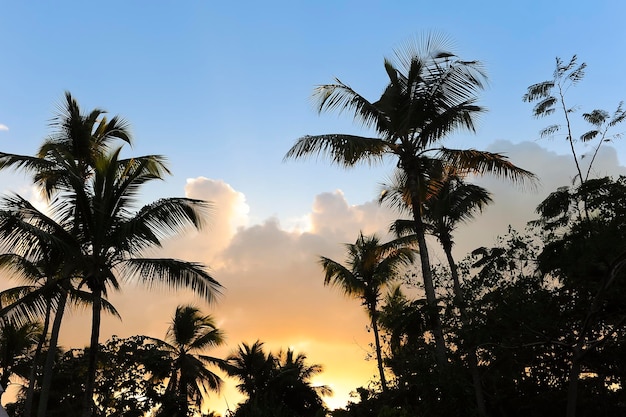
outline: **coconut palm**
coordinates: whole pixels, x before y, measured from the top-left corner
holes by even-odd
[[[42,327],[40,322],[28,322],[21,324],[6,320],[3,320],[0,324],[0,367],[2,370],[0,374],[0,384],[4,389],[8,386],[10,377],[15,374],[24,378],[28,376],[27,368],[19,369],[20,365],[24,365],[24,361],[20,362],[20,358],[31,354],[33,348],[37,343],[41,336]],[[30,359],[25,362],[30,362]]]
[[[413,261],[415,250],[408,244],[409,240],[401,238],[382,244],[377,236],[365,236],[361,233],[354,244],[345,244],[348,253],[345,265],[325,257],[320,257],[320,263],[325,273],[324,285],[333,285],[339,287],[347,295],[361,300],[368,313],[372,330],[374,334],[376,355],[382,390],[387,391],[381,348],[378,325],[379,312],[377,307],[384,287],[397,278],[402,268]]]
[[[331,395],[332,391],[326,386],[313,386],[310,379],[322,371],[321,365],[308,365],[304,354],[295,354],[293,350],[281,351],[276,355],[264,352],[263,343],[258,340],[251,345],[244,343],[240,345],[236,353],[230,355],[222,366],[229,376],[239,379],[238,390],[248,397],[244,403],[240,404],[233,416],[262,416],[266,415],[281,416],[296,416],[311,417],[320,415],[326,410],[321,395]]]
[[[237,386],[238,391],[250,398],[254,398],[267,387],[273,371],[275,358],[270,354],[266,355],[263,346],[263,342],[257,340],[251,345],[243,343],[239,346],[237,352],[229,356],[221,366],[228,375],[237,378],[240,382]]]
[[[396,52],[396,63],[386,59],[384,65],[389,81],[381,97],[372,103],[341,81],[317,87],[314,93],[319,111],[352,111],[356,120],[376,131],[376,138],[342,134],[329,134],[301,137],[287,153],[285,158],[299,158],[322,153],[328,155],[334,163],[346,167],[353,166],[359,162],[376,162],[389,155],[395,159],[398,167],[406,174],[419,250],[424,288],[431,315],[438,364],[443,367],[448,362],[445,341],[437,308],[437,300],[425,237],[426,232],[421,210],[422,204],[429,196],[423,180],[426,176],[425,161],[436,159],[462,173],[491,173],[516,181],[522,181],[534,178],[531,173],[514,165],[503,154],[473,150],[449,149],[441,145],[441,141],[451,134],[461,130],[475,132],[475,118],[485,110],[477,104],[477,93],[484,87],[485,74],[479,62],[462,60],[449,50],[444,42],[436,36],[426,36],[421,46],[410,45]]]
[[[14,166],[30,172],[46,197],[62,201],[55,213],[57,218],[72,224],[71,232],[82,253],[72,259],[75,268],[80,271],[82,282],[93,294],[92,315],[92,331],[89,354],[89,368],[85,394],[83,416],[90,416],[93,405],[92,396],[95,379],[102,301],[110,289],[119,289],[118,275],[127,280],[136,280],[148,286],[161,284],[174,288],[188,287],[205,300],[212,301],[220,286],[200,264],[172,259],[152,259],[143,257],[145,250],[160,246],[163,239],[177,234],[189,227],[201,228],[208,206],[207,202],[183,198],[162,199],[138,209],[135,205],[141,186],[152,180],[159,180],[169,173],[163,157],[154,155],[125,159],[120,158],[121,148],[114,148],[114,140],[131,141],[126,123],[117,117],[107,120],[104,111],[97,109],[84,116],[69,92],[62,110],[52,123],[54,134],[45,141],[36,157],[0,153],[0,168]]]
[[[437,190],[423,203],[421,210],[426,231],[438,239],[446,256],[451,273],[456,304],[461,307],[464,303],[457,266],[452,253],[454,242],[453,234],[459,225],[471,220],[492,201],[490,192],[484,188],[475,184],[469,183],[452,171],[443,173],[439,178],[432,180],[437,183],[430,187]],[[403,211],[410,210],[410,202],[407,198],[406,184],[406,178],[403,172],[398,170],[391,184],[385,184],[379,201],[390,203],[390,205]],[[413,220],[405,220],[401,219],[394,222],[391,229],[398,236],[407,236],[414,233]]]
[[[169,363],[169,368],[162,374],[155,374],[156,379],[168,379],[164,397],[165,401],[157,415],[162,416],[179,416],[184,417],[188,415],[189,401],[193,402],[196,407],[200,407],[203,401],[208,395],[209,391],[219,392],[222,382],[221,378],[209,369],[210,365],[218,366],[224,362],[220,359],[202,354],[205,350],[220,346],[224,341],[223,333],[216,327],[214,319],[208,315],[202,315],[198,308],[190,305],[177,306],[175,314],[167,331],[165,341],[153,339]]]
[[[26,417],[31,416],[36,377],[40,372],[40,358],[44,342],[48,339],[48,346],[41,384],[40,409],[45,410],[47,405],[58,338],[62,320],[68,300],[74,305],[88,306],[91,300],[91,294],[76,288],[73,281],[77,278],[76,263],[66,261],[81,255],[75,240],[67,230],[69,224],[59,224],[18,195],[1,199],[0,224],[0,241],[5,248],[14,251],[0,255],[0,267],[26,284],[3,291],[0,295],[3,307],[0,311],[0,316],[20,323],[43,319],[42,336],[37,345],[30,375],[24,413]],[[117,311],[105,300],[103,306],[107,312],[119,317]],[[54,316],[50,338],[46,338],[52,316]]]

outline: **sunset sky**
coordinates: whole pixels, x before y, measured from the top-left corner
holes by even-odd
[[[469,147],[506,153],[514,163],[537,174],[541,182],[536,190],[522,189],[487,178],[478,180],[495,194],[494,204],[475,222],[458,231],[456,253],[459,258],[475,247],[492,244],[511,224],[520,228],[533,217],[533,208],[555,187],[572,183],[573,165],[564,139],[538,140],[538,131],[550,122],[531,118],[531,105],[520,100],[528,85],[551,78],[556,56],[568,60],[574,53],[589,66],[582,84],[569,92],[568,101],[582,112],[602,107],[611,113],[626,96],[626,56],[622,50],[626,40],[626,4],[620,1],[488,1],[464,2],[373,1],[155,2],[142,1],[74,2],[62,0],[51,2],[4,2],[0,4],[0,151],[32,155],[48,132],[48,123],[66,91],[70,91],[85,111],[99,106],[130,121],[135,142],[125,155],[161,154],[167,156],[173,176],[145,188],[143,204],[161,197],[182,196],[211,200],[215,206],[207,229],[167,243],[162,254],[205,263],[225,289],[217,303],[209,306],[187,294],[157,289],[152,291],[128,286],[111,298],[124,320],[105,319],[101,341],[114,334],[124,337],[139,334],[163,337],[178,303],[193,302],[215,317],[228,338],[226,347],[210,354],[225,356],[243,342],[264,341],[270,350],[292,347],[326,369],[315,382],[330,385],[336,394],[326,402],[332,407],[345,405],[350,391],[367,383],[375,374],[375,362],[364,360],[371,351],[366,315],[358,301],[346,299],[338,290],[324,287],[321,270],[316,261],[320,255],[343,261],[343,243],[354,242],[359,232],[383,234],[396,215],[375,203],[380,184],[391,172],[392,164],[375,167],[361,166],[345,172],[323,160],[283,161],[283,156],[298,137],[307,134],[335,133],[372,134],[352,123],[349,114],[316,114],[309,98],[314,87],[338,78],[372,101],[378,98],[386,84],[383,59],[410,39],[433,30],[450,36],[460,57],[484,62],[491,82],[479,102],[490,110],[481,118],[477,135],[460,133],[444,143],[449,147]],[[619,140],[606,146],[595,166],[597,175],[626,173],[626,147]],[[65,347],[83,346],[89,340],[88,312],[74,311],[60,335]],[[0,190],[39,198],[23,175],[1,172]],[[214,395],[211,407],[221,413],[241,400],[229,379],[222,396]],[[13,284],[2,280],[2,289]],[[577,133],[586,127],[576,124]],[[434,260],[442,259],[435,249]]]

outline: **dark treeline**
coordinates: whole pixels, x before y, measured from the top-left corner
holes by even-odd
[[[334,134],[301,137],[286,155],[287,159],[323,154],[342,167],[390,157],[398,167],[391,183],[385,185],[379,201],[399,210],[387,241],[360,233],[354,244],[347,244],[344,262],[320,257],[320,278],[361,302],[368,316],[378,374],[367,386],[355,388],[355,398],[345,408],[329,411],[322,400],[331,390],[310,382],[323,369],[292,350],[268,352],[261,341],[243,343],[225,359],[209,355],[225,339],[213,317],[190,305],[178,306],[163,339],[139,335],[125,339],[114,337],[101,344],[99,332],[101,313],[119,315],[106,295],[132,281],[151,287],[189,288],[203,301],[212,302],[222,288],[201,263],[143,256],[146,249],[160,246],[163,238],[181,233],[188,226],[199,228],[207,221],[208,202],[184,198],[165,198],[141,207],[134,206],[142,185],[170,173],[161,156],[151,155],[122,159],[121,148],[131,141],[126,122],[99,109],[83,114],[69,92],[52,125],[52,132],[34,156],[0,153],[0,168],[25,170],[50,203],[50,212],[43,213],[18,194],[0,199],[0,268],[21,284],[0,293],[0,385],[20,385],[16,400],[6,406],[10,416],[71,416],[180,417],[206,415],[206,398],[219,392],[224,377],[235,379],[245,399],[227,413],[234,417],[271,416],[283,417],[522,416],[626,416],[625,376],[626,250],[626,179],[594,176],[594,163],[601,145],[619,137],[613,130],[626,116],[620,103],[613,115],[598,109],[581,115],[591,129],[576,138],[572,122],[577,106],[569,107],[566,92],[584,78],[585,64],[557,59],[553,79],[530,86],[523,100],[534,104],[533,116],[559,119],[541,132],[542,137],[562,134],[571,152],[575,174],[571,183],[551,192],[524,231],[508,230],[494,247],[479,247],[459,261],[453,255],[455,231],[493,202],[489,191],[469,181],[474,174],[493,175],[523,186],[535,186],[537,178],[499,153],[444,147],[443,140],[457,131],[474,131],[475,118],[485,110],[476,103],[487,77],[479,62],[459,59],[436,35],[396,52],[395,60],[384,60],[389,82],[378,100],[371,102],[340,81],[318,87],[314,94],[320,111],[352,111],[356,120],[377,133],[374,137]],[[66,309],[87,306],[93,319],[89,347],[64,351],[57,346],[59,331]],[[430,261],[435,242],[445,254],[445,265]],[[581,141],[592,147],[586,155],[576,148]]]

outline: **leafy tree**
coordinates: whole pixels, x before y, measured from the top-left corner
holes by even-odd
[[[364,236],[361,232],[355,243],[345,245],[348,253],[345,265],[324,257],[320,257],[320,263],[325,273],[324,285],[333,285],[342,289],[346,295],[361,299],[363,305],[366,309],[370,318],[371,327],[374,334],[376,356],[380,379],[383,391],[387,390],[378,325],[378,304],[383,288],[398,277],[402,267],[410,264],[413,260],[415,251],[405,239],[397,239],[382,244],[377,236]]]
[[[476,104],[477,94],[483,87],[485,75],[479,62],[461,60],[434,36],[425,37],[422,48],[410,46],[395,53],[399,66],[386,59],[384,65],[389,81],[381,97],[376,102],[370,102],[346,84],[338,80],[333,84],[321,85],[314,92],[318,110],[352,111],[356,120],[376,131],[379,137],[367,137],[339,134],[330,134],[301,137],[286,154],[285,158],[297,158],[323,153],[328,154],[334,163],[348,167],[362,161],[373,162],[388,156],[394,157],[398,166],[406,175],[419,251],[424,287],[431,312],[438,365],[443,368],[447,363],[447,354],[441,321],[437,309],[437,301],[425,236],[426,231],[421,210],[422,203],[428,199],[429,191],[426,186],[432,161],[436,160],[463,173],[491,173],[517,181],[534,178],[531,173],[515,166],[502,154],[473,150],[460,150],[444,148],[441,143],[448,135],[461,130],[474,131],[474,120],[484,109]]]
[[[541,217],[536,224],[542,225],[545,231],[546,246],[538,257],[539,268],[544,274],[548,274],[558,282],[572,299],[568,307],[570,317],[569,330],[559,341],[570,349],[569,353],[571,364],[568,378],[567,417],[576,416],[580,382],[583,374],[610,375],[605,368],[607,364],[593,364],[586,361],[587,357],[619,347],[622,343],[618,337],[623,331],[626,320],[623,297],[625,286],[626,246],[623,241],[626,234],[626,213],[621,202],[626,196],[626,176],[614,181],[609,178],[587,180],[572,190],[563,188],[550,195],[538,208]],[[588,217],[573,217],[580,202],[584,201]]]
[[[94,407],[93,412],[95,416],[120,417],[143,417],[149,413],[153,413],[161,403],[165,387],[159,379],[152,378],[155,374],[168,366],[167,358],[152,340],[144,336],[136,336],[124,339],[115,336],[100,346],[95,388],[94,393]],[[88,365],[88,349],[71,349],[56,355],[52,388],[46,411],[49,416],[79,416],[82,412],[81,407]],[[25,399],[22,395],[12,407],[14,415],[22,415]],[[38,389],[35,393],[35,404],[40,401],[40,392]]]

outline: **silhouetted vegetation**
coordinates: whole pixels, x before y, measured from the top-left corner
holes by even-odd
[[[14,381],[22,386],[13,402],[6,407],[11,416],[184,417],[206,415],[206,398],[219,392],[224,378],[234,378],[245,399],[227,413],[232,417],[383,417],[626,416],[626,178],[594,177],[593,165],[600,146],[618,136],[610,130],[626,118],[621,103],[613,115],[599,109],[582,115],[593,128],[579,137],[582,142],[596,141],[584,167],[570,121],[573,108],[566,107],[565,90],[583,80],[585,64],[557,60],[553,79],[530,86],[523,100],[536,103],[532,113],[538,118],[561,113],[565,124],[552,124],[541,132],[544,137],[565,129],[577,173],[570,185],[553,190],[536,209],[536,217],[524,231],[508,230],[493,247],[479,247],[462,259],[453,257],[454,232],[491,202],[490,192],[470,182],[470,174],[492,173],[516,182],[533,181],[535,176],[497,153],[445,148],[440,142],[456,130],[474,130],[474,118],[484,109],[475,103],[486,77],[478,61],[463,61],[430,36],[420,48],[397,51],[396,62],[384,61],[389,82],[378,101],[368,101],[339,80],[315,90],[319,110],[351,110],[356,119],[377,132],[374,138],[338,134],[304,136],[287,152],[287,159],[324,153],[341,166],[392,156],[399,167],[392,184],[385,185],[381,200],[411,218],[397,220],[389,230],[397,237],[383,244],[376,235],[360,235],[348,245],[345,263],[320,256],[320,280],[360,300],[369,317],[379,377],[368,386],[355,388],[355,399],[342,409],[328,410],[323,400],[332,390],[312,382],[323,366],[309,363],[305,354],[291,349],[267,352],[262,341],[241,344],[226,359],[207,355],[225,340],[213,317],[190,305],[178,306],[163,340],[143,335],[99,341],[101,311],[119,315],[106,299],[109,289],[120,289],[127,280],[193,290],[204,301],[212,301],[221,287],[201,264],[184,260],[144,258],[145,249],[160,246],[163,238],[181,233],[186,226],[202,227],[208,202],[184,198],[166,198],[139,208],[133,204],[142,186],[169,173],[162,157],[154,155],[121,159],[122,144],[131,142],[127,124],[117,116],[107,120],[102,109],[83,114],[69,92],[52,124],[53,132],[34,156],[0,153],[0,169],[16,168],[26,172],[51,205],[46,214],[18,195],[4,196],[0,204],[0,268],[21,284],[0,293],[0,385]],[[62,351],[56,344],[66,308],[88,305],[92,314],[90,347]],[[445,254],[446,264],[432,265],[425,235],[435,236]]]

